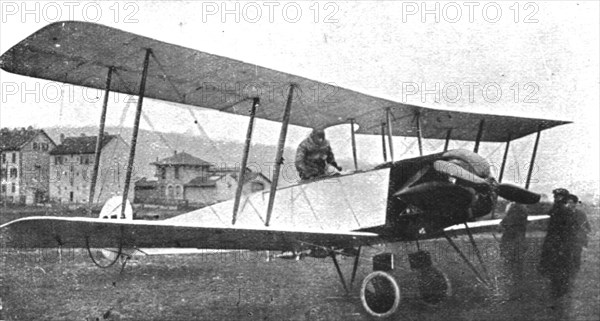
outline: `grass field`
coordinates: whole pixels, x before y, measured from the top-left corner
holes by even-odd
[[[330,259],[278,260],[267,262],[265,252],[239,252],[193,255],[137,257],[127,264],[123,272],[116,266],[106,269],[99,269],[90,262],[86,252],[79,249],[63,249],[61,262],[56,249],[27,251],[2,248],[1,258],[0,292],[5,320],[317,320],[361,320],[370,319],[359,303],[357,283],[350,297],[346,297]],[[487,290],[477,282],[473,274],[453,251],[445,240],[434,240],[420,244],[430,251],[437,267],[446,272],[451,280],[454,294],[446,302],[434,307],[424,305],[416,296],[414,275],[408,267],[406,253],[416,249],[413,244],[396,244],[365,249],[357,277],[359,281],[371,271],[370,255],[385,249],[396,254],[397,266],[395,273],[400,280],[402,296],[401,309],[392,319],[405,320],[600,320],[600,262],[598,209],[588,212],[594,229],[589,246],[584,252],[584,261],[571,296],[557,303],[550,299],[546,289],[547,283],[535,270],[543,234],[538,232],[529,234],[529,247],[525,260],[524,294],[521,300],[504,301],[499,293]],[[501,268],[497,242],[492,236],[479,236],[478,241],[491,275],[499,277]],[[350,275],[353,258],[341,258],[340,263],[346,275]],[[459,239],[458,243],[475,261],[472,249],[465,239]]]

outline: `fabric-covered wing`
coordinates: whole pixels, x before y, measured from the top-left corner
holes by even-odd
[[[120,243],[123,247],[154,248],[166,248],[170,247],[214,249],[277,250],[297,250],[312,246],[340,248],[346,248],[361,245],[379,243],[380,239],[377,234],[357,232],[292,231],[268,229],[254,229],[192,226],[156,221],[134,221],[106,220],[89,218],[41,217],[26,217],[0,226],[6,246],[20,248],[36,248],[65,246],[70,247],[86,247],[86,238],[90,247],[118,247]]]
[[[423,138],[445,139],[448,129],[452,129],[451,137],[455,140],[475,140],[480,122],[484,120],[485,124],[481,141],[505,142],[509,133],[512,140],[542,130],[569,122],[550,120],[490,115],[442,110],[414,106],[368,95],[326,83],[312,80],[239,61],[159,41],[105,26],[84,22],[68,21],[50,24],[22,41],[0,57],[0,68],[13,73],[88,87],[104,89],[109,68],[114,68],[111,86],[112,91],[134,95],[138,94],[145,53],[148,48],[152,50],[146,87],[146,97],[214,109],[231,113],[247,115],[253,96],[262,98],[256,117],[276,121],[281,121],[289,87],[292,83],[297,85],[290,121],[291,124],[307,127],[327,127],[349,122],[353,118],[359,126],[358,133],[369,134],[378,134],[386,109],[390,107],[394,135],[416,137],[417,133],[416,114],[420,117]]]
[[[483,122],[483,129],[480,141],[488,142],[504,142],[520,138],[529,135],[538,131],[547,129],[571,122],[497,115],[473,113],[434,109],[407,105],[396,104],[390,106],[392,129],[394,135],[399,136],[415,137],[418,135],[417,128],[417,117],[420,121],[421,134],[422,138],[445,139],[450,129],[451,140],[475,141],[481,122]],[[357,123],[361,126],[357,132],[367,134],[381,134],[381,120],[386,119],[385,110],[377,110],[357,117]]]

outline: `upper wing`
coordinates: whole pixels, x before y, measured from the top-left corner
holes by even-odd
[[[298,91],[295,95],[290,124],[313,128],[318,126],[327,127],[355,120],[359,127],[358,133],[378,134],[387,108],[391,110],[393,135],[417,137],[416,114],[420,117],[423,138],[445,139],[448,130],[452,129],[451,137],[455,140],[475,140],[480,122],[484,121],[486,125],[480,141],[505,142],[510,134],[510,139],[517,139],[537,131],[569,122],[561,121],[460,112],[419,107],[368,95],[351,90],[235,60],[167,43],[93,23],[69,21],[50,24],[22,41],[0,57],[0,67],[6,71],[23,75],[100,89],[104,89],[109,67],[114,67],[115,72],[109,90],[137,96],[146,49],[152,49],[145,92],[147,97],[246,115],[252,97],[261,97],[260,106],[256,116],[275,121],[281,121],[283,107],[287,99],[287,89],[292,83],[297,85]]]
[[[481,233],[498,231],[501,219],[495,219],[493,220],[487,220],[467,223],[470,232],[475,234],[476,233]],[[450,235],[456,235],[468,233],[464,224],[458,224],[448,227],[443,230]],[[527,218],[528,222],[540,221],[549,220],[549,215],[537,215],[535,216],[528,216]]]
[[[207,227],[156,221],[129,221],[87,218],[43,217],[26,217],[0,226],[6,246],[21,248],[32,248],[64,246],[71,247],[119,247],[160,248],[178,247],[183,248],[263,250],[297,250],[313,246],[339,248],[347,248],[367,244],[380,243],[378,235],[373,233],[355,232],[291,231],[286,230]]]

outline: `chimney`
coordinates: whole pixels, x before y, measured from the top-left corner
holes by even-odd
[[[86,137],[85,133],[81,133],[80,136],[82,137]]]
[[[60,143],[62,144],[63,143],[65,139],[65,136],[62,132],[60,135]]]

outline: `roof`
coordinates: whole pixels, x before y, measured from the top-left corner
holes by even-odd
[[[256,179],[260,177],[261,177],[266,181],[270,183],[272,181],[263,174],[259,172],[253,172],[249,170],[245,171],[244,182],[248,182]],[[237,181],[238,174],[236,173],[237,174],[232,174],[231,176]]]
[[[208,162],[196,157],[184,152],[180,152],[174,155],[163,159],[156,162],[151,163],[151,165],[162,166],[176,166],[174,165],[183,166],[204,166],[208,167],[212,164]]]
[[[183,185],[186,187],[215,187],[216,185],[216,181],[217,181],[223,177],[221,175],[217,178],[210,177],[206,176],[199,176],[195,178],[189,181],[189,182]]]
[[[94,154],[96,146],[97,136],[81,136],[77,137],[66,137],[60,145],[59,145],[50,152],[50,155],[82,154]],[[105,147],[108,143],[117,137],[117,135],[104,135],[103,140],[101,145],[101,149]]]
[[[38,129],[34,129],[30,127],[26,128],[15,129],[11,130],[7,128],[2,128],[0,131],[0,151],[20,150],[24,145],[40,134],[43,134],[47,136],[43,130]]]
[[[12,73],[105,90],[107,70],[112,66],[119,77],[113,77],[110,90],[126,94],[138,95],[137,85],[141,77],[143,61],[148,49],[152,52],[146,83],[146,97],[222,111],[235,114],[248,115],[248,108],[255,96],[261,98],[256,117],[280,122],[290,86],[294,84],[296,93],[293,97],[290,124],[312,128],[348,124],[352,118],[359,127],[357,133],[368,134],[379,134],[388,109],[391,111],[392,135],[418,137],[416,115],[420,117],[422,138],[445,139],[448,129],[452,129],[451,138],[457,140],[475,141],[481,121],[486,123],[480,140],[486,142],[505,142],[509,137],[513,140],[541,130],[568,123],[569,121],[515,117],[462,112],[421,107],[369,95],[356,91],[239,61],[163,42],[94,23],[71,21],[53,23],[41,29],[7,51],[0,58],[0,68]],[[312,95],[317,87],[321,95]],[[231,90],[243,85],[244,90]]]
[[[159,181],[155,180],[148,179],[144,177],[135,182],[135,187],[146,187],[153,188],[158,186],[158,182]]]

